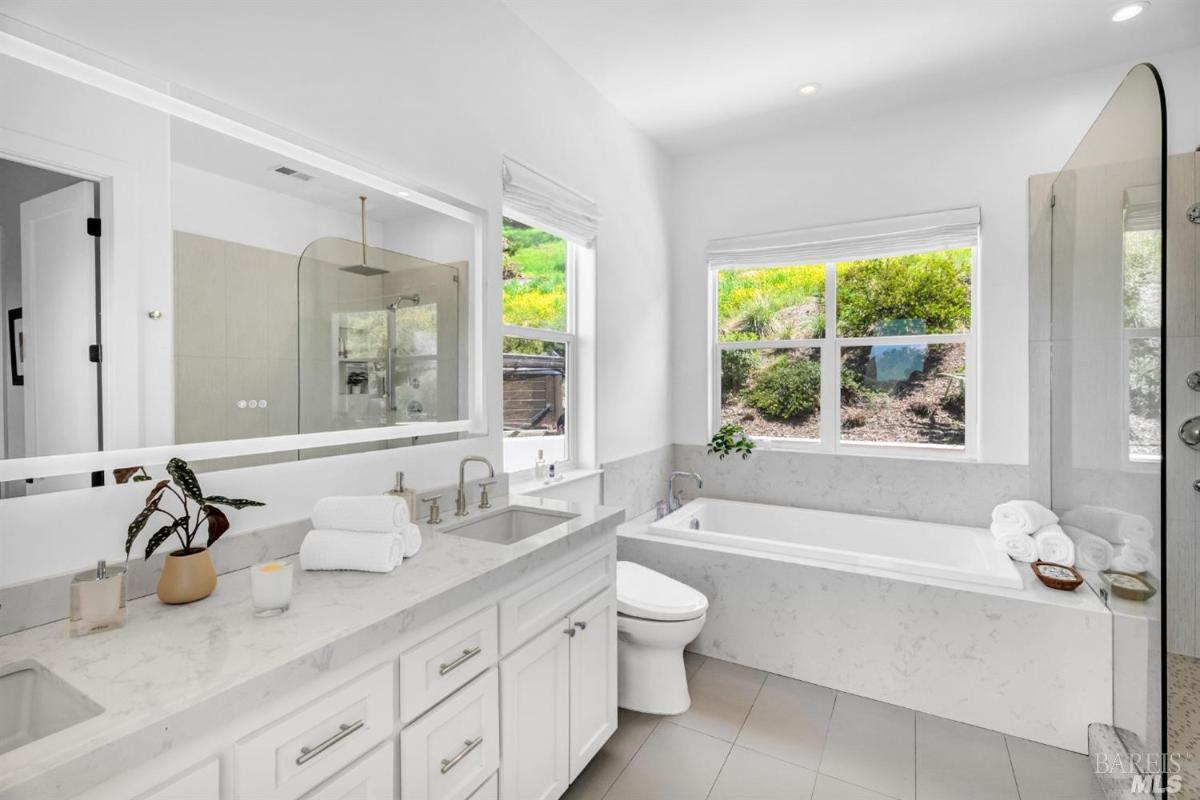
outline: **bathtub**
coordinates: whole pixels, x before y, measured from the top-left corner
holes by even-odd
[[[879,570],[898,575],[1020,589],[1025,584],[1011,559],[997,546],[989,531],[979,528],[716,499],[696,499],[648,527],[659,536],[709,544],[730,546],[752,551]]]
[[[1071,593],[1042,587],[1027,565],[1013,563],[998,550],[987,531],[976,528],[713,499],[698,499],[660,520],[639,516],[618,528],[618,557],[645,565],[703,592],[710,602],[705,625],[689,650],[749,667],[1086,754],[1088,723],[1113,721],[1113,620],[1103,601],[1086,585]]]

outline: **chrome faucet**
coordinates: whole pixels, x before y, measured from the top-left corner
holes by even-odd
[[[488,460],[481,456],[466,456],[460,463],[459,479],[458,490],[456,500],[456,507],[455,516],[461,517],[468,515],[466,493],[464,481],[465,467],[468,462],[479,462],[485,464],[489,471],[489,479],[495,477],[495,473],[494,468]]]
[[[689,477],[695,480],[698,489],[703,487],[703,481],[699,474],[693,472],[675,471],[671,473],[668,482],[668,497],[667,501],[668,513],[672,512],[678,509],[682,506],[682,501],[680,496],[674,491],[674,481],[676,477]]]

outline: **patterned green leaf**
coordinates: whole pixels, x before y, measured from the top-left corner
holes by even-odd
[[[186,496],[200,504],[204,504],[205,500],[197,478],[186,462],[178,458],[172,458],[168,463],[167,468],[168,474],[183,491]]]
[[[166,479],[163,479],[156,484],[146,498],[146,504],[148,505],[152,502],[157,501],[164,490],[169,485],[170,481]]]
[[[151,515],[157,510],[159,502],[158,497],[152,500],[148,500],[145,506],[128,526],[125,551],[128,558],[134,541],[144,528]]]
[[[248,507],[261,507],[266,505],[265,503],[253,500],[236,498],[229,498],[224,496],[215,495],[206,497],[204,501],[208,504],[226,505],[238,509],[242,509]]]
[[[221,510],[214,506],[210,505],[206,505],[203,509],[207,515],[208,531],[207,547],[211,548],[216,541],[230,528],[230,523],[227,516]]]
[[[144,557],[147,561],[154,551],[180,527],[186,528],[189,518],[186,514],[185,516],[178,518],[171,524],[162,527],[152,535],[147,544]]]

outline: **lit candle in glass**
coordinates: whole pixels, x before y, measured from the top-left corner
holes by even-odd
[[[293,582],[293,563],[279,561],[271,561],[253,565],[251,569],[251,588],[253,605],[256,616],[264,617],[281,614],[289,608]]]

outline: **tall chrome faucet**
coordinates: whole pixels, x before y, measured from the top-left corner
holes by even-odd
[[[467,502],[464,481],[465,467],[468,462],[479,462],[487,466],[489,473],[489,479],[494,478],[495,474],[494,468],[488,460],[481,456],[466,456],[460,463],[459,480],[455,516],[467,516]],[[484,509],[488,506],[481,504],[486,502],[486,489],[485,487],[480,506]]]
[[[698,488],[703,488],[703,482],[701,476],[695,472],[675,471],[671,473],[668,482],[668,491],[667,495],[668,513],[672,512],[678,509],[682,506],[682,501],[680,496],[674,491],[674,480],[678,477],[689,477],[695,480]]]

